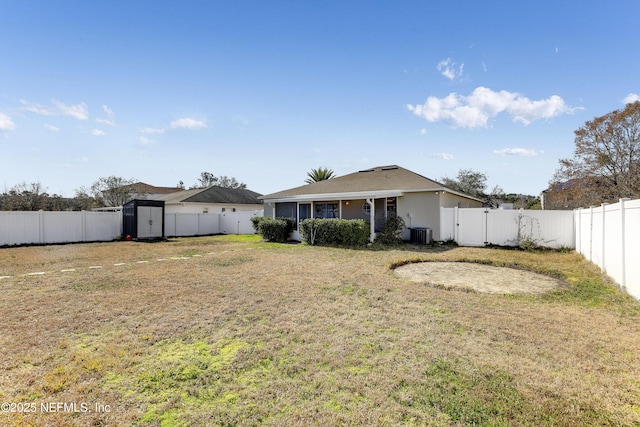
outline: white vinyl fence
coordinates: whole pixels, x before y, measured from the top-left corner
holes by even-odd
[[[619,203],[590,208],[574,210],[576,234],[576,250],[582,254],[590,261],[596,264],[608,275],[624,288],[628,293],[640,300],[640,200],[633,200],[623,199]]]
[[[263,215],[263,211],[249,211],[247,212],[228,212],[217,214],[175,213],[165,214],[165,236],[169,237],[180,236],[190,236],[220,234],[255,234],[250,218]]]
[[[510,210],[479,208],[455,208],[441,208],[440,215],[440,239],[445,240],[453,240],[462,246],[484,246],[488,245],[509,246],[517,246],[521,242],[528,241],[540,246],[559,248],[564,247],[575,248],[574,225],[573,211],[517,210]]]
[[[83,211],[79,212],[21,211],[0,211],[0,246],[9,246],[31,244],[46,244],[79,242],[112,241],[122,234],[122,212],[97,212]],[[250,218],[254,216],[262,216],[262,211],[236,212],[214,214],[203,214],[189,213],[165,214],[165,237],[206,235],[215,234],[254,234]]]
[[[101,241],[111,241],[120,235],[122,214],[118,212],[61,212],[39,211],[32,212],[18,211],[1,211],[0,216],[0,246],[11,245]]]

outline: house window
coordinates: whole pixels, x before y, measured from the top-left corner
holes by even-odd
[[[232,208],[232,212],[236,212],[236,208]]]
[[[339,216],[338,207],[338,203],[315,203],[315,218],[338,218]]]
[[[311,218],[311,204],[299,204],[298,207],[298,215],[299,223],[306,219]]]
[[[224,208],[221,208],[222,213],[224,213],[226,210],[226,208],[222,207]]]
[[[297,217],[296,213],[297,207],[297,203],[276,203],[275,214],[276,218],[286,218],[291,220],[295,229],[297,226],[297,220],[296,222]]]
[[[397,216],[397,198],[393,197],[394,198],[387,198],[386,203],[386,209],[387,217]]]

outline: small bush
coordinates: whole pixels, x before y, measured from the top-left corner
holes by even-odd
[[[401,236],[405,227],[404,219],[396,215],[390,215],[385,219],[382,230],[377,234],[374,243],[377,243],[385,245],[395,245],[403,243]]]
[[[310,245],[335,246],[345,246],[350,247],[363,246],[369,243],[370,232],[368,223],[362,220],[327,219],[315,218],[302,221],[300,229],[303,240]]]
[[[259,233],[259,227],[261,222],[265,220],[265,217],[261,216],[255,216],[251,218],[250,219],[253,228],[256,233]]]
[[[290,219],[284,218],[269,218],[253,217],[251,220],[258,232],[265,241],[283,243],[289,241],[289,236],[293,228],[293,225]],[[258,218],[254,223],[254,218]]]

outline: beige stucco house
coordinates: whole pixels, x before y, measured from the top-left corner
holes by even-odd
[[[482,207],[482,200],[448,188],[442,184],[396,165],[371,168],[335,178],[293,188],[259,197],[264,203],[264,216],[269,217],[287,217],[294,221],[293,239],[300,240],[299,223],[306,218],[326,218],[363,219],[369,222],[371,227],[371,239],[375,238],[375,233],[380,230],[387,215],[395,214],[403,218],[407,227],[402,237],[409,241],[411,229],[428,228],[432,230],[434,240],[440,240],[440,207]]]

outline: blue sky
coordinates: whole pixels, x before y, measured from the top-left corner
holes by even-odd
[[[508,192],[535,194],[546,188],[561,158],[573,156],[574,131],[593,118],[622,107],[640,95],[640,1],[585,1],[232,1],[58,1],[0,0],[0,184],[3,190],[20,183],[40,182],[51,193],[72,197],[75,190],[110,174],[159,186],[194,185],[203,171],[235,177],[263,195],[302,184],[310,168],[329,167],[339,175],[375,166],[397,164],[431,178],[455,177],[459,169],[472,169],[487,174],[489,188],[498,185]]]

